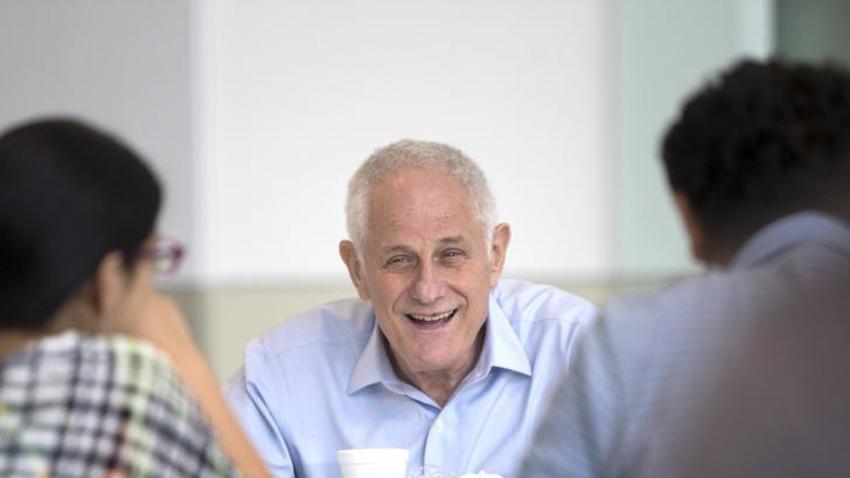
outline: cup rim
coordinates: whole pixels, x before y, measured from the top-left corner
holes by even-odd
[[[343,449],[337,451],[337,459],[340,464],[355,464],[378,463],[407,463],[409,456],[409,450],[405,448],[353,448],[351,449]]]

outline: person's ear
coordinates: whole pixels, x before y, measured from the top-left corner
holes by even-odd
[[[342,260],[346,266],[351,280],[358,293],[359,297],[363,300],[369,300],[370,296],[363,275],[363,265],[358,255],[354,244],[349,240],[342,240],[339,244],[339,253]]]
[[[123,255],[116,250],[107,254],[99,263],[93,279],[93,305],[98,318],[110,318],[119,307],[126,293],[128,277],[124,265]]]
[[[694,257],[701,262],[705,263],[707,261],[706,254],[706,241],[704,229],[696,214],[688,197],[682,191],[674,191],[673,196],[674,202],[684,225],[689,240],[691,252]]]
[[[510,226],[506,223],[500,223],[494,227],[492,234],[492,239],[490,249],[489,273],[490,279],[490,287],[494,288],[497,284],[501,276],[505,261],[507,249],[510,242],[511,233]]]

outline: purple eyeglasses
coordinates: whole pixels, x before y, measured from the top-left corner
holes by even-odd
[[[176,272],[180,265],[185,254],[185,249],[182,243],[176,239],[165,236],[159,236],[153,244],[148,246],[142,247],[137,254],[137,258],[143,258],[151,260],[154,272],[158,275],[171,275]]]

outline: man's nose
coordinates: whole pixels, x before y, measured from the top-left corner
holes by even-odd
[[[412,298],[418,302],[425,304],[433,303],[442,297],[444,289],[444,285],[442,280],[439,276],[439,270],[431,263],[425,260],[420,266],[411,291]]]

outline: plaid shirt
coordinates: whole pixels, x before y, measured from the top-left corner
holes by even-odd
[[[70,332],[41,340],[21,352],[0,360],[0,477],[211,477],[234,476],[236,472],[216,441],[214,435],[197,406],[175,374],[165,356],[149,345],[123,337],[100,337]]]

